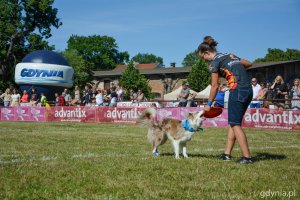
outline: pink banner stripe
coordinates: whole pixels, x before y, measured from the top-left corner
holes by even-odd
[[[101,122],[122,123],[135,123],[135,122],[139,115],[145,108],[133,107],[57,107],[53,107],[49,108],[41,107],[19,107],[1,107],[1,121],[35,121],[62,122],[66,121],[87,122],[96,122],[103,123]],[[260,109],[248,109],[244,117],[243,124],[244,127],[254,128],[269,128],[281,130],[300,130],[300,110],[286,110],[282,111],[278,110]],[[180,120],[184,119],[188,112],[194,112],[204,109],[198,107],[194,108],[180,107],[174,108],[157,108],[157,119],[160,120],[164,118],[175,118]],[[206,127],[228,127],[227,117],[228,113],[227,109],[223,109],[223,113],[218,117],[205,120],[203,126]]]

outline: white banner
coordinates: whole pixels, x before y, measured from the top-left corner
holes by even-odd
[[[159,108],[162,106],[157,102],[138,102],[140,103],[136,102],[117,102],[117,107],[135,107],[144,108],[153,107],[154,105]]]
[[[72,87],[73,83],[73,75],[74,71],[72,67],[63,65],[48,64],[42,63],[20,63],[16,65],[15,74],[15,82],[18,84],[44,85],[53,86],[68,87]]]

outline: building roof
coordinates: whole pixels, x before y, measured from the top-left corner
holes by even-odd
[[[253,63],[253,65],[250,69],[260,68],[274,66],[283,64],[287,64],[296,62],[300,62],[300,60],[291,60],[289,61],[283,61],[267,62]]]
[[[153,67],[153,64],[139,64],[135,67],[139,69],[140,73],[145,75],[154,74],[163,74],[182,73],[186,73],[190,72],[191,68],[192,67],[173,67],[165,68],[158,64],[158,66],[156,63],[156,67]],[[117,76],[121,75],[125,70],[128,67],[125,65],[118,65],[115,69],[107,71],[94,71],[94,76],[98,77]]]
[[[136,65],[135,63],[135,68],[140,69],[138,70],[145,69],[153,69],[161,67],[161,64],[160,63],[156,63],[142,64],[137,63]],[[111,70],[112,71],[125,71],[125,70],[127,67],[128,66],[123,64],[121,65],[117,65],[115,69]]]
[[[162,67],[159,63],[153,63],[151,64],[140,64],[136,65],[136,68],[138,68],[141,74],[145,75],[156,74],[168,74],[185,73],[189,73],[191,69],[191,67],[170,67],[166,68]],[[127,65],[118,65],[115,69],[107,71],[94,71],[94,76],[99,77],[119,76],[120,75],[124,72],[127,67]],[[269,62],[253,63],[253,66],[249,69],[254,69],[279,65],[283,64],[287,64],[296,62],[300,62],[300,60],[292,60],[290,61],[285,61]]]

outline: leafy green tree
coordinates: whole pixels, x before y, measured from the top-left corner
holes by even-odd
[[[189,67],[194,65],[200,58],[197,53],[197,51],[194,51],[186,55],[182,63],[183,66],[185,67]]]
[[[295,49],[287,49],[286,52],[280,49],[275,48],[273,49],[269,48],[268,51],[268,52],[264,58],[259,58],[254,61],[255,62],[263,62],[278,61],[282,61],[295,60],[300,59],[300,51]]]
[[[114,38],[106,36],[102,36],[96,35],[86,37],[82,36],[73,35],[69,38],[68,42],[68,50],[76,50],[82,58],[91,64],[93,70],[107,70],[114,69],[117,64],[123,64],[129,61],[129,56],[128,52],[118,52],[118,47]]]
[[[67,50],[63,52],[62,53],[65,58],[66,58],[70,65],[71,66],[74,68],[74,86],[78,84],[79,88],[84,88],[85,84],[93,80],[93,73],[91,68],[88,62],[85,61],[82,56],[80,56],[78,52],[75,50]]]
[[[136,93],[138,89],[141,89],[143,92],[146,98],[148,99],[152,98],[151,89],[145,76],[141,75],[139,71],[139,70],[134,67],[133,61],[131,61],[126,69],[122,74],[120,78],[119,85],[123,87],[126,91],[128,91],[125,95],[125,99],[129,100],[129,90],[132,89],[133,89]]]
[[[210,73],[210,72],[207,65],[204,60],[200,59],[199,58],[193,66],[187,78],[187,79],[189,83],[189,87],[194,90],[199,92],[206,88],[210,83],[211,82]]]
[[[62,24],[56,16],[57,14],[57,9],[52,7],[54,0],[1,0],[0,3],[0,63],[3,75],[2,78],[4,82],[12,79],[12,77],[16,63],[20,61],[24,56],[34,50],[48,49],[52,49],[44,39],[51,37],[51,27],[59,28]]]
[[[141,64],[156,63],[161,63],[159,64],[163,65],[163,58],[156,56],[153,54],[142,53],[138,53],[136,56],[132,57],[131,61],[137,62]]]

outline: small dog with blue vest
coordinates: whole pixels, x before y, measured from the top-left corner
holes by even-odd
[[[172,143],[175,154],[175,158],[178,159],[180,158],[180,151],[182,154],[185,158],[188,158],[187,150],[186,145],[187,141],[190,141],[192,137],[198,129],[200,129],[205,118],[203,117],[204,111],[200,111],[188,113],[187,117],[182,121],[175,119],[169,118],[165,118],[159,121],[155,121],[156,114],[156,110],[153,108],[148,108],[140,115],[137,121],[137,124],[142,127],[148,127],[148,132],[147,137],[149,142],[152,146],[152,153],[155,157],[159,155],[158,150],[158,146],[162,145],[169,139]]]

